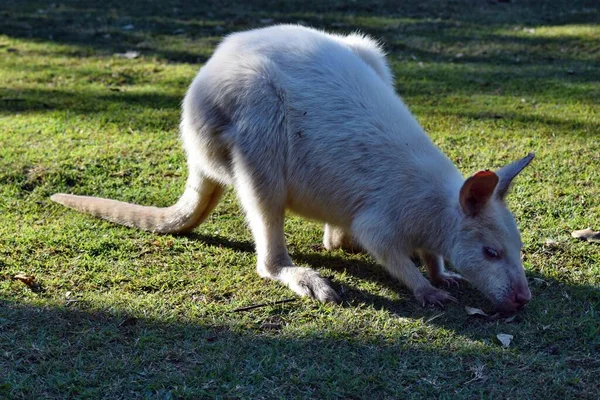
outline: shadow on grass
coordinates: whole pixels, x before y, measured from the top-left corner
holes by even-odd
[[[113,398],[151,397],[162,398],[181,397],[204,398],[219,396],[228,398],[269,397],[334,397],[359,398],[369,394],[393,396],[411,388],[434,391],[422,383],[418,374],[410,371],[429,370],[444,357],[459,357],[430,350],[423,346],[413,346],[401,337],[391,343],[363,342],[346,337],[332,337],[319,331],[300,338],[287,337],[274,330],[261,331],[258,325],[252,329],[236,332],[226,327],[208,326],[190,321],[160,321],[116,313],[74,309],[67,306],[37,307],[0,300],[0,348],[5,351],[0,361],[1,380],[0,395],[11,398],[99,396]],[[464,365],[455,364],[443,374],[466,380],[471,376],[467,368],[477,357],[473,355],[462,358]],[[396,383],[399,376],[403,378],[401,384]],[[405,357],[400,364],[397,357]]]
[[[437,42],[443,45],[481,41],[500,50],[486,55],[465,57],[461,62],[514,63],[514,48],[520,46],[533,48],[532,56],[548,60],[547,46],[573,48],[581,40],[568,37],[540,38],[520,38],[495,34],[472,34],[478,29],[487,33],[491,27],[503,27],[508,24],[526,24],[530,26],[597,23],[595,12],[597,4],[590,0],[548,2],[484,2],[472,0],[454,1],[405,1],[351,2],[340,0],[331,0],[322,2],[288,1],[208,1],[183,4],[178,0],[137,1],[123,2],[112,0],[99,4],[89,1],[66,0],[50,4],[41,1],[7,4],[3,12],[4,24],[0,25],[0,33],[13,37],[34,39],[94,48],[109,53],[139,48],[144,52],[175,62],[204,62],[207,54],[190,51],[194,41],[213,38],[213,47],[223,34],[263,26],[270,23],[303,23],[320,28],[332,28],[344,31],[360,29],[384,39],[391,50],[408,50],[419,57],[434,58],[440,56],[397,38],[399,34],[423,37],[426,41]],[[552,60],[569,61],[567,57],[557,52]],[[470,28],[462,33],[461,23]],[[581,52],[579,56],[585,58],[586,52]]]
[[[359,303],[385,309],[392,313],[404,316],[408,312],[416,316],[419,308],[414,301],[409,291],[400,283],[391,278],[382,268],[374,263],[356,260],[350,260],[334,255],[324,255],[317,253],[295,253],[290,255],[296,263],[303,264],[318,270],[324,268],[330,269],[342,273],[347,273],[359,279],[371,281],[394,291],[403,293],[407,299],[398,301],[371,294],[345,284],[341,285],[333,279],[333,286],[341,296],[344,305],[351,307]],[[210,236],[191,233],[186,235],[191,239],[200,241],[206,245],[231,249],[237,252],[255,253],[255,248],[253,243],[245,241],[236,241],[220,236]]]
[[[422,384],[418,375],[409,371],[430,370],[441,360],[453,362],[451,370],[443,371],[446,376],[467,381],[470,376],[467,367],[478,357],[471,355],[458,361],[458,355],[429,350],[422,346],[412,346],[402,338],[388,344],[363,343],[346,338],[333,338],[319,333],[301,338],[282,337],[276,332],[261,333],[259,329],[237,333],[225,327],[211,327],[191,322],[166,322],[104,312],[79,310],[66,307],[33,307],[8,301],[0,301],[0,334],[4,338],[0,347],[10,344],[0,362],[0,369],[3,373],[0,395],[11,397],[100,395],[114,398],[142,396],[164,398],[189,396],[206,398],[218,395],[229,398],[252,397],[331,397],[361,397],[367,394],[384,396],[397,395],[405,390],[416,389],[437,391]]]
[[[149,93],[136,93],[105,90],[91,91],[74,91],[55,89],[9,89],[5,88],[1,90],[3,97],[0,101],[0,113],[4,112],[9,113],[60,110],[70,111],[79,114],[110,112],[118,109],[122,110],[128,106],[135,107],[178,110],[181,100],[181,96],[170,95],[155,92]],[[128,114],[123,118],[131,118],[132,114]]]
[[[341,284],[333,279],[333,286],[341,296],[344,307],[354,307],[362,305],[388,311],[392,315],[411,318],[424,318],[435,308],[423,308],[416,301],[408,289],[399,282],[391,277],[382,267],[373,262],[346,258],[337,254],[309,253],[292,253],[292,258],[296,263],[308,266],[317,270],[328,269],[351,276],[360,280],[372,282],[391,291],[400,295],[399,299],[389,297],[360,289],[346,283]],[[493,308],[489,301],[471,285],[465,283],[459,288],[452,288],[448,289],[459,301],[459,305],[449,303],[445,308],[452,309],[457,308],[461,309],[466,305],[482,308],[489,310]],[[231,240],[221,236],[211,236],[192,233],[185,236],[194,240],[198,240],[209,246],[229,248],[237,252],[254,253],[254,246],[252,242]],[[550,278],[535,272],[528,272],[528,278],[534,298],[533,302],[542,301],[550,293],[546,291],[565,286]],[[571,288],[565,288],[575,300],[600,305],[600,293],[596,287],[581,285],[575,285]],[[433,324],[443,324],[445,328],[464,334],[470,329],[469,324],[465,326],[440,320]],[[538,312],[541,304],[532,311],[528,311],[533,307],[526,308],[516,315],[518,319],[526,318],[529,312]]]
[[[163,320],[145,317],[144,309],[133,315],[114,309],[110,311],[88,310],[86,303],[66,303],[40,307],[0,298],[0,396],[12,398],[100,396],[114,398],[206,398],[218,396],[229,398],[297,397],[306,398],[395,398],[415,395],[494,396],[536,397],[541,394],[592,397],[599,392],[595,380],[600,360],[580,347],[587,341],[580,327],[570,328],[568,344],[576,349],[564,348],[554,335],[538,332],[529,321],[522,323],[519,333],[520,346],[504,352],[501,347],[485,345],[498,329],[466,321],[449,322],[447,318],[431,318],[426,322],[409,322],[402,335],[391,337],[382,336],[369,328],[349,325],[288,332],[276,307],[266,321],[236,316],[215,316],[197,320],[193,318]],[[444,345],[447,329],[458,332],[451,347]],[[425,340],[437,328],[443,328],[435,335],[442,344]],[[476,371],[485,364],[485,375],[478,375]],[[289,320],[292,325],[302,325],[302,321]],[[505,327],[498,331],[515,331]]]
[[[499,92],[537,98],[545,102],[582,102],[594,105],[598,103],[598,91],[590,87],[597,79],[597,49],[592,39],[576,36],[529,37],[506,33],[507,27],[523,24],[529,26],[595,23],[596,2],[584,0],[576,1],[502,3],[473,1],[412,1],[351,2],[336,0],[312,3],[301,1],[237,1],[185,3],[169,0],[118,2],[111,0],[99,6],[96,2],[68,0],[50,4],[39,1],[5,4],[0,33],[11,37],[74,45],[72,50],[51,50],[70,57],[94,56],[137,49],[144,55],[155,56],[173,62],[204,63],[222,36],[230,32],[257,27],[272,23],[304,21],[307,25],[346,32],[359,29],[382,39],[387,50],[392,52],[392,65],[398,77],[399,92],[403,96],[426,96],[434,104],[445,96],[470,96],[480,94],[497,96]],[[114,110],[129,106],[176,111],[188,82],[163,81],[170,89],[175,84],[182,87],[179,96],[156,92],[143,94],[121,91],[131,86],[145,83],[145,77],[132,72],[68,67],[29,65],[25,53],[19,67],[35,75],[42,69],[55,68],[54,74],[104,86],[104,91],[69,91],[57,89],[1,89],[0,112],[10,113],[67,110],[80,114],[105,113],[115,122],[126,122]],[[579,123],[535,119],[545,124],[577,129],[584,127]],[[418,68],[416,59],[427,63],[424,68]],[[170,127],[176,126],[177,117],[173,117]],[[457,58],[457,52],[466,53]],[[518,119],[518,115],[505,115]]]
[[[54,89],[12,89],[4,88],[0,89],[0,115],[7,115],[35,113],[65,112],[74,118],[80,117],[88,121],[92,120],[101,126],[106,123],[114,123],[122,127],[147,131],[151,129],[160,130],[171,130],[178,126],[180,115],[179,109],[184,90],[178,95],[173,95],[158,91],[141,93],[118,90],[114,91],[107,87],[105,89],[78,91]]]
[[[234,250],[234,251],[238,252],[255,253],[255,247],[253,243],[248,241],[240,241],[232,240],[222,236],[214,235],[205,235],[194,232],[183,235],[193,240],[197,240],[207,245],[217,247],[222,247]]]
[[[592,121],[584,121],[575,119],[557,118],[546,115],[548,114],[540,115],[510,112],[468,111],[460,111],[456,112],[440,110],[436,110],[434,115],[446,115],[450,117],[458,117],[467,120],[477,120],[496,125],[500,125],[504,121],[512,126],[516,126],[521,129],[536,128],[536,135],[558,136],[565,135],[576,137],[597,137],[600,128],[600,124]],[[547,129],[539,129],[541,127]]]

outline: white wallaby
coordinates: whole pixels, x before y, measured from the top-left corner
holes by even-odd
[[[300,296],[309,296],[324,302],[340,300],[329,281],[312,269],[295,266],[286,249],[283,230],[285,209],[326,223],[324,243],[328,249],[344,246],[364,249],[413,292],[422,304],[438,304],[454,298],[449,293],[435,287],[420,273],[410,257],[419,253],[434,285],[457,284],[461,277],[444,269],[445,259],[504,311],[520,309],[531,297],[520,258],[521,240],[514,218],[503,201],[512,180],[533,158],[533,153],[495,172],[481,171],[465,180],[451,161],[435,146],[394,91],[393,78],[381,49],[375,41],[360,35],[338,36],[299,26],[283,25],[229,35],[195,77],[184,99],[180,130],[188,161],[189,175],[185,192],[176,204],[167,208],[148,207],[91,197],[57,194],[51,199],[61,204],[124,225],[162,233],[188,232],[202,222],[217,204],[226,185],[233,185],[244,209],[255,240],[259,275],[283,282]]]

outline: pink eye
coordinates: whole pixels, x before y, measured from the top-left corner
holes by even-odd
[[[493,248],[489,247],[485,246],[487,247],[484,247],[484,252],[487,257],[491,258],[496,259],[500,258],[500,252],[497,250]]]

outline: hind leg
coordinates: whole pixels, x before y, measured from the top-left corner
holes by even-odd
[[[310,268],[299,267],[294,265],[287,251],[284,234],[285,193],[283,185],[283,179],[276,175],[276,169],[265,168],[269,172],[263,175],[260,171],[265,167],[253,168],[248,164],[238,161],[244,158],[236,157],[238,162],[234,166],[235,188],[245,211],[255,241],[257,256],[257,271],[260,276],[282,282],[299,295],[314,298],[322,302],[339,302],[339,297],[330,285],[329,281]]]
[[[199,225],[204,222],[214,209],[222,197],[224,190],[224,186],[200,173],[190,169],[190,174],[188,178],[184,194],[179,200],[177,204],[180,208],[194,210],[186,215],[186,219],[181,225],[180,233],[190,232]]]
[[[359,252],[364,251],[362,247],[351,235],[341,228],[328,224],[324,224],[324,231],[323,244],[326,249],[330,251],[340,248],[346,251],[351,252]]]

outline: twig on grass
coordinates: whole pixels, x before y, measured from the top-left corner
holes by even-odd
[[[258,308],[263,307],[292,302],[297,300],[297,298],[287,298],[289,299],[285,299],[272,302],[253,305],[234,309],[230,312],[242,312],[247,311]]]

